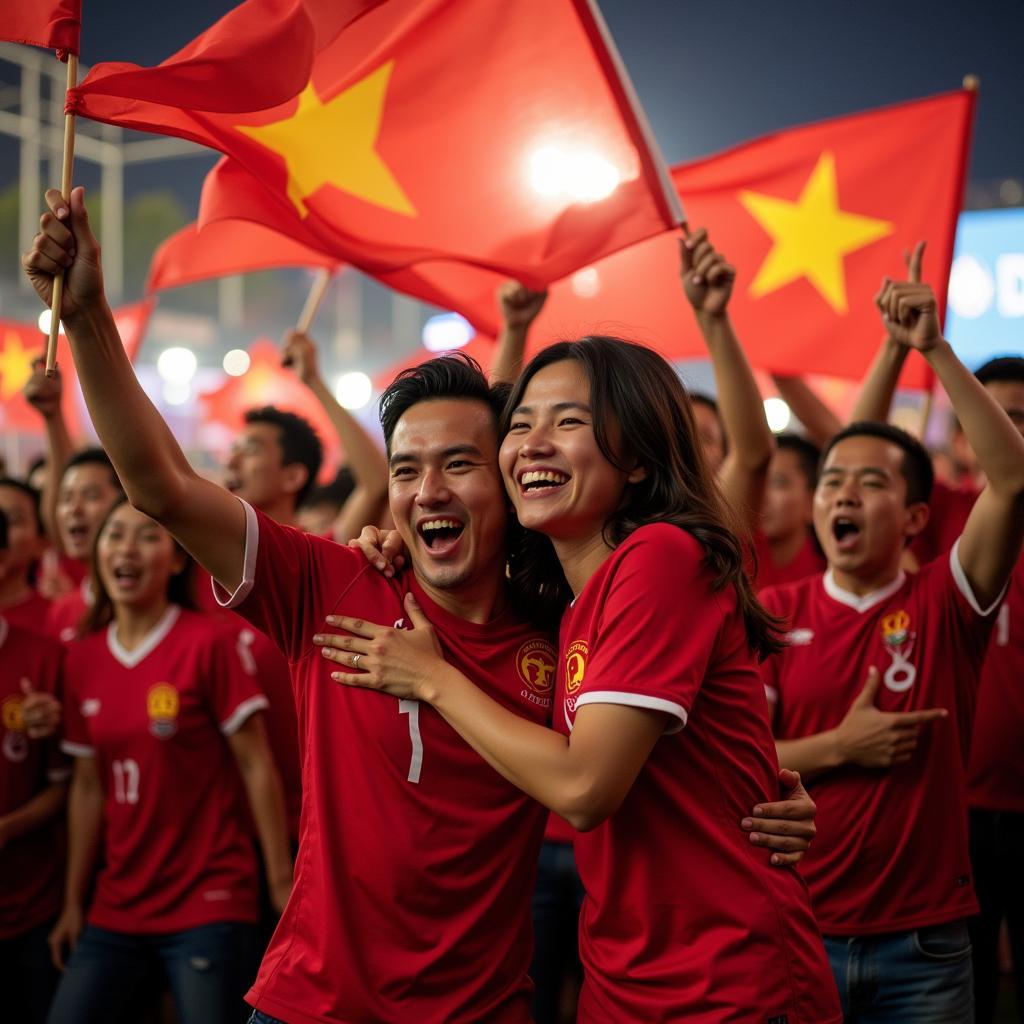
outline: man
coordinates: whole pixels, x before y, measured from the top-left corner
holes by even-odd
[[[39,493],[26,483],[14,478],[0,477],[0,509],[6,516],[8,527],[8,551],[0,572],[0,610],[8,621],[37,632],[45,628],[50,602],[36,590],[31,581],[32,568],[38,564],[47,542],[40,512]]]
[[[900,569],[904,548],[925,526],[932,480],[931,462],[925,449],[906,433],[882,423],[854,423],[834,437],[826,449],[814,505],[814,522],[830,568],[825,574],[765,592],[764,604],[788,624],[790,646],[765,664],[766,683],[776,700],[775,723],[781,764],[815,775],[814,789],[826,827],[803,867],[848,1017],[867,1022],[910,1016],[937,1021],[970,1020],[972,997],[967,917],[976,911],[968,854],[964,771],[979,673],[999,602],[1020,551],[1024,527],[1024,439],[986,389],[959,363],[941,334],[934,295],[926,284],[887,282],[877,299],[892,342],[922,352],[943,384],[989,479],[952,551],[909,577]]]
[[[494,697],[533,721],[548,720],[555,655],[547,638],[512,614],[505,586],[506,501],[497,464],[497,397],[473,365],[461,360],[435,360],[397,380],[381,405],[391,468],[391,512],[411,555],[414,570],[399,581],[379,575],[356,551],[285,527],[195,473],[132,374],[104,298],[96,243],[89,228],[80,188],[67,204],[53,191],[37,242],[23,263],[45,302],[57,268],[66,268],[63,319],[93,418],[137,507],[164,524],[218,581],[223,601],[272,636],[291,663],[303,749],[303,827],[293,893],[249,998],[261,1013],[295,1024],[365,1020],[526,1024],[529,1019],[529,894],[545,812],[487,766],[432,709],[338,687],[311,642],[329,614],[351,614],[402,624],[404,593],[411,590],[432,620],[450,661],[474,676]],[[779,837],[779,850],[803,845]]]

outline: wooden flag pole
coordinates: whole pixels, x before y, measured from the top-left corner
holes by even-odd
[[[307,333],[315,318],[325,296],[332,275],[329,268],[321,268],[316,275],[302,311],[296,325],[296,330],[302,333]]]
[[[60,322],[60,314],[64,281],[64,270],[54,277],[51,308],[51,320],[46,352],[45,375],[52,378],[56,371],[56,353]],[[71,113],[65,113],[65,123],[61,183],[61,193],[65,202],[70,203],[70,197],[74,150],[75,126],[75,116]],[[68,54],[66,88],[69,91],[77,85],[78,69],[78,55]]]

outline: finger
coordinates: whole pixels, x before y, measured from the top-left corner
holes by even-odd
[[[40,216],[40,235],[50,239],[64,250],[73,250],[75,246],[75,240],[71,230],[48,211]]]
[[[350,617],[329,615],[326,619],[328,624],[356,636],[372,638],[382,633],[387,628],[364,620]]]
[[[801,785],[801,777],[799,772],[784,768],[779,769],[778,778],[781,786],[786,790],[792,790]]]
[[[70,210],[68,204],[59,189],[51,188],[45,192],[44,199],[51,213],[61,220],[66,220],[70,215]]]
[[[76,186],[70,194],[71,228],[75,236],[77,249],[94,259],[98,248],[97,242],[91,228],[85,201],[85,186]]]
[[[34,694],[36,692],[32,683],[27,677],[22,677],[20,680],[20,687],[23,694],[27,696]]]
[[[47,938],[47,943],[49,947],[52,961],[57,970],[63,972],[64,966],[62,955],[62,943],[59,935],[52,934]]]
[[[880,682],[880,675],[878,669],[873,666],[870,667],[863,687],[854,702],[854,704],[861,707],[873,705]]]
[[[695,257],[694,274],[695,277],[706,278],[709,273],[719,261],[720,258],[714,250],[710,250]]]
[[[710,285],[722,287],[730,283],[735,278],[735,268],[730,264],[719,254],[719,261],[707,272],[707,278]]]
[[[38,234],[33,241],[33,249],[48,257],[65,268],[72,265],[75,253],[45,234]]]
[[[679,245],[681,268],[681,272],[684,277],[688,276],[692,270],[692,252],[686,238],[679,239]]]
[[[809,840],[795,837],[786,837],[766,834],[762,832],[752,832],[749,837],[752,844],[768,849],[777,850],[781,852],[793,852],[806,850],[809,846]]]
[[[926,244],[925,240],[920,240],[915,246],[912,254],[909,254],[906,259],[906,263],[908,270],[909,280],[915,283],[919,283],[922,278],[922,272],[923,256]]]
[[[793,853],[788,853],[774,852],[770,858],[770,862],[773,866],[782,867],[794,866],[800,862],[804,856],[804,851]]]
[[[685,240],[686,247],[692,251],[696,249],[707,237],[707,230],[704,228],[698,228],[697,230],[688,234]]]
[[[888,277],[883,277],[882,282],[878,291],[875,295],[873,300],[877,308],[884,313],[884,307],[883,302],[886,290],[889,284],[890,280]]]
[[[381,547],[381,551],[386,560],[397,566],[399,564],[398,560],[404,550],[404,545],[401,536],[396,529],[387,533]]]
[[[795,821],[774,819],[770,817],[750,817],[742,819],[741,826],[745,831],[783,837],[788,837],[808,841],[816,836],[817,832],[816,828],[812,821],[806,820],[799,820]]]
[[[792,799],[776,802],[767,802],[756,805],[749,816],[743,820],[758,819],[783,819],[790,822],[801,822],[811,820],[815,809],[814,802],[808,796],[804,799]]]
[[[913,726],[948,717],[948,711],[944,708],[936,708],[913,712],[898,712],[892,713],[899,719],[895,724],[899,727]]]
[[[34,249],[23,255],[22,264],[26,270],[40,272],[48,276],[55,276],[63,272],[64,268],[63,263],[59,263]]]
[[[349,653],[368,654],[372,641],[354,636],[331,634],[318,634],[313,637],[314,645],[321,648],[324,656],[337,661],[344,661]]]
[[[405,608],[413,624],[414,628],[419,629],[430,628],[431,624],[422,610],[412,593],[411,592],[406,594],[404,602]]]
[[[372,689],[379,689],[376,676],[369,672],[357,671],[359,672],[331,672],[331,679],[336,682],[346,686],[352,687]]]

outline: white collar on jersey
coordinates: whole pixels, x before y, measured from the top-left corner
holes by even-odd
[[[130,651],[126,650],[116,638],[116,621],[110,623],[107,630],[107,645],[112,656],[126,668],[134,668],[164,640],[178,619],[182,608],[172,603],[163,615],[138,646]]]
[[[834,600],[851,608],[859,613],[868,611],[897,592],[903,585],[906,579],[906,574],[902,569],[893,581],[879,589],[864,595],[857,595],[840,587],[836,582],[830,568],[824,573],[823,582],[826,593]]]

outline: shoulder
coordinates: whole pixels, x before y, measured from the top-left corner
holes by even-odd
[[[643,526],[634,531],[616,550],[615,554],[620,562],[643,562],[660,566],[668,566],[671,571],[677,571],[681,562],[700,566],[704,555],[703,547],[694,536],[682,528],[666,523],[656,523]]]
[[[766,587],[758,592],[758,599],[766,609],[778,615],[799,607],[804,607],[813,602],[816,596],[821,590],[821,577],[819,573],[796,581]]]

